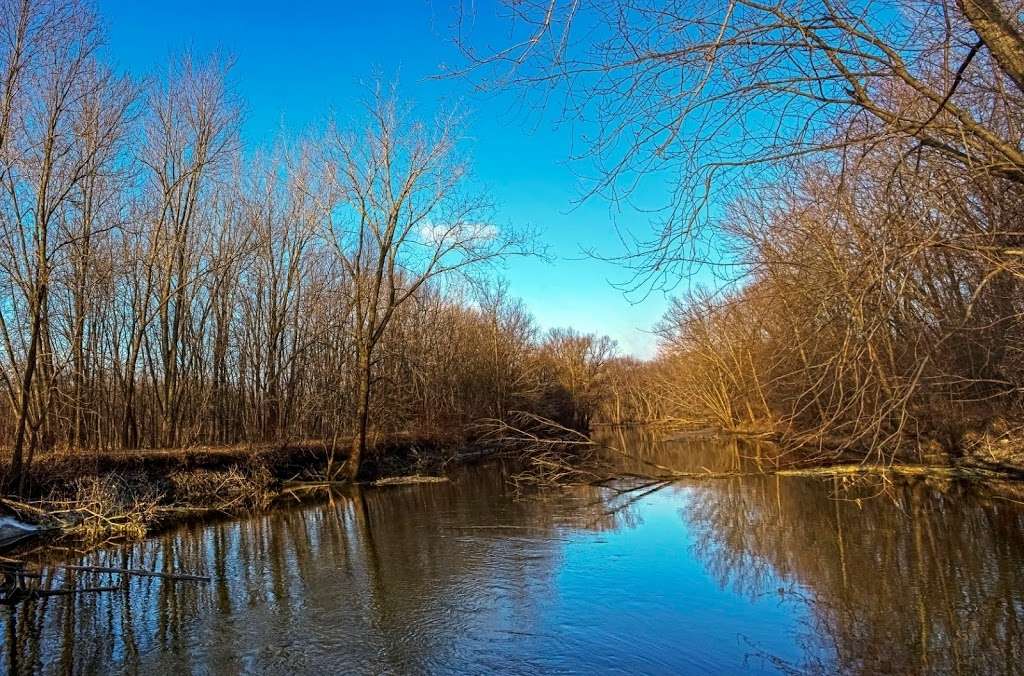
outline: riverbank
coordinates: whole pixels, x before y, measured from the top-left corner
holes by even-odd
[[[917,475],[928,473],[962,479],[1024,481],[1024,429],[1010,429],[988,432],[973,432],[966,434],[951,447],[932,439],[923,439],[884,451],[859,447],[846,438],[800,437],[766,429],[728,429],[707,425],[682,425],[659,423],[647,427],[657,430],[665,441],[676,441],[709,438],[729,438],[741,440],[752,448],[751,454],[770,462],[776,458],[776,470],[797,470],[804,473],[835,474],[887,474]]]
[[[9,529],[0,533],[0,549],[44,536],[70,538],[87,547],[115,539],[136,539],[184,520],[231,514],[267,507],[275,500],[304,486],[322,485],[345,460],[348,443],[337,443],[334,448],[320,441],[308,440],[293,443],[206,447],[104,451],[56,452],[39,456],[28,471],[25,496],[0,498],[0,515],[34,527],[24,532]],[[396,477],[438,475],[448,465],[481,457],[481,450],[468,451],[471,441],[459,436],[395,434],[377,439],[366,457],[360,482],[396,481]],[[0,463],[0,480],[9,472],[9,459]]]
[[[87,547],[111,540],[139,538],[183,521],[231,515],[266,508],[277,499],[337,484],[331,472],[343,464],[348,443],[336,443],[333,449],[319,440],[239,446],[50,453],[38,457],[28,473],[24,497],[0,498],[0,514],[37,527],[34,532],[0,532],[0,550],[42,534],[73,539]],[[448,466],[502,453],[514,455],[534,470],[512,475],[519,483],[549,485],[572,483],[604,484],[617,475],[592,452],[602,448],[638,460],[628,449],[582,437],[540,444],[533,437],[534,450],[503,446],[492,438],[485,443],[462,436],[395,434],[377,439],[367,457],[360,482],[386,485],[408,481],[441,480]],[[762,475],[857,478],[870,476],[1021,484],[1024,480],[1024,464],[1015,445],[998,444],[998,455],[989,444],[987,452],[941,462],[851,462],[851,457],[810,456],[779,461],[783,454],[758,454],[755,465],[732,471],[682,471],[647,461],[641,475],[658,483]],[[753,436],[708,429],[661,431],[665,442],[729,436],[760,444],[773,443],[762,435]],[[0,461],[0,478],[10,465]]]

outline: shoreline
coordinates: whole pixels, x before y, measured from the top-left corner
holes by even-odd
[[[140,539],[181,523],[221,516],[231,517],[268,508],[279,499],[316,486],[352,484],[327,480],[327,467],[343,463],[347,453],[336,448],[334,458],[322,442],[309,440],[295,443],[130,451],[76,452],[61,451],[38,458],[31,469],[27,497],[0,496],[0,514],[36,529],[30,533],[0,527],[0,553],[16,552],[29,542],[36,544],[66,540],[90,548],[117,541]],[[471,463],[492,455],[465,438],[402,434],[383,437],[375,444],[357,484],[371,484],[386,479],[386,485],[436,481],[448,465]]]
[[[379,438],[363,476],[357,482],[333,481],[327,475],[327,466],[344,462],[344,452],[330,459],[330,449],[316,439],[282,444],[254,444],[231,446],[89,452],[56,452],[38,458],[30,473],[30,491],[27,498],[0,497],[0,513],[40,528],[39,536],[24,538],[36,544],[67,539],[85,547],[97,547],[112,542],[142,538],[187,522],[237,516],[269,508],[280,499],[325,488],[359,485],[397,485],[446,481],[445,468],[477,462],[503,453],[499,448],[483,448],[475,440],[454,436],[397,434]],[[946,463],[825,461],[819,458],[784,466],[764,467],[755,471],[683,472],[664,467],[654,479],[661,481],[704,480],[765,476],[834,478],[870,476],[954,480],[993,484],[1024,483],[1024,470],[1012,465],[980,463],[978,458]],[[667,442],[699,437],[746,436],[706,429],[666,435]],[[12,543],[0,532],[0,553],[23,549],[18,539]]]

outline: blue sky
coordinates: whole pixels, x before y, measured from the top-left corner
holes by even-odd
[[[497,222],[530,226],[538,230],[553,260],[519,259],[511,261],[504,272],[513,293],[523,299],[543,327],[564,326],[608,334],[619,341],[622,352],[651,357],[656,342],[649,332],[668,304],[659,293],[634,303],[608,283],[626,279],[615,265],[582,256],[581,248],[593,248],[608,256],[621,252],[608,204],[595,200],[576,206],[581,184],[577,175],[590,167],[568,164],[572,135],[586,130],[556,125],[554,115],[524,115],[515,95],[484,96],[475,93],[464,79],[434,79],[444,66],[461,63],[450,32],[457,0],[405,0],[388,3],[331,2],[324,0],[290,3],[261,0],[177,0],[173,3],[132,0],[97,0],[106,29],[109,58],[118,67],[139,75],[159,72],[173,55],[187,49],[200,56],[217,53],[235,58],[231,82],[245,104],[244,138],[249,148],[270,145],[281,131],[293,135],[319,128],[332,113],[344,119],[375,80],[398,81],[400,94],[428,119],[437,106],[458,102],[470,111],[467,145],[476,173],[498,204]],[[619,214],[614,218],[620,225],[643,234],[647,227],[642,215]],[[490,38],[499,45],[498,21]],[[480,0],[481,14],[487,14],[486,0]]]

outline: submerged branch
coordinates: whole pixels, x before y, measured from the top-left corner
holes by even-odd
[[[211,577],[203,575],[167,573],[147,570],[85,565],[56,564],[51,566],[60,569],[90,572],[120,574],[130,576],[151,577],[169,580],[182,581],[211,582]]]

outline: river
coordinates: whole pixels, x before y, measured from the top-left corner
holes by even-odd
[[[358,489],[301,501],[285,501],[268,512],[244,518],[186,525],[139,542],[72,558],[75,563],[210,575],[209,584],[135,577],[115,591],[49,597],[0,610],[5,645],[0,668],[11,673],[274,673],[523,673],[927,673],[984,674],[1024,673],[1024,505],[969,484],[921,480],[897,485],[869,482],[846,489],[833,480],[768,476],[681,482],[653,492],[584,488],[516,494],[500,462],[455,469],[450,483]],[[757,464],[750,449],[728,440],[664,440],[646,433],[614,433],[614,445],[676,468],[721,470]],[[117,575],[50,568],[41,582],[48,589],[117,585]]]

